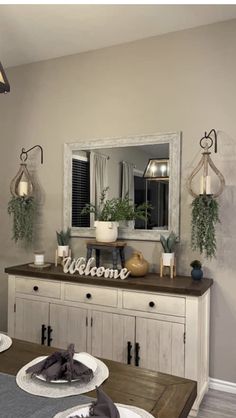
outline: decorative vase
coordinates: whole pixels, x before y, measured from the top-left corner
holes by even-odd
[[[58,257],[67,257],[69,254],[69,245],[58,245],[57,252]]]
[[[201,268],[193,268],[191,271],[191,276],[193,279],[194,280],[201,280],[203,276],[203,272]]]
[[[114,242],[117,240],[118,232],[118,226],[119,226],[118,222],[102,221],[95,221],[94,224],[96,228],[96,234],[95,234],[97,242]]]
[[[141,277],[146,275],[148,272],[149,267],[149,263],[145,260],[141,252],[137,251],[135,251],[129,259],[125,262],[125,266],[130,272],[131,276]]]
[[[174,252],[172,253],[162,253],[162,262],[163,266],[170,266],[174,264],[175,258],[175,254]]]

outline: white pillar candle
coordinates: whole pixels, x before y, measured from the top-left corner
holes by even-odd
[[[206,177],[206,194],[211,194],[211,178],[208,174]]]
[[[34,255],[34,264],[37,265],[43,265],[44,263],[44,252],[35,252]]]
[[[200,194],[204,194],[205,190],[205,177],[202,175],[200,179]]]
[[[18,192],[19,196],[27,196],[28,192],[28,182],[24,181],[20,181],[18,187]]]

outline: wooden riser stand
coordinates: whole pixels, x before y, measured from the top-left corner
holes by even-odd
[[[176,277],[176,257],[175,259],[170,261],[170,266],[164,265],[163,264],[163,260],[161,255],[160,262],[160,277],[164,277],[162,276],[165,275],[165,271],[168,267],[169,270],[170,276],[170,278],[174,279],[172,278]]]
[[[71,250],[69,247],[69,252],[67,256],[65,251],[64,253],[63,251],[63,256],[58,256],[58,249],[56,249],[55,254],[55,266],[59,265],[58,264],[62,265],[63,263],[64,258],[69,256],[70,258],[71,256]]]

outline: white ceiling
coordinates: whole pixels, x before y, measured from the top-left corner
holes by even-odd
[[[108,5],[65,4],[57,5],[12,5],[0,5],[0,60],[5,67],[13,66],[92,50],[171,32],[236,18],[236,5]]]

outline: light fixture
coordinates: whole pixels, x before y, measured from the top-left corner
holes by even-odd
[[[217,153],[217,134],[214,128],[209,133],[205,132],[204,136],[200,139],[200,145],[204,150],[202,153],[202,157],[197,166],[193,171],[190,176],[188,180],[188,189],[190,193],[194,198],[200,195],[211,195],[214,197],[218,197],[222,192],[225,186],[225,180],[221,172],[217,169],[210,156],[211,152],[208,150],[214,145],[214,152]],[[211,186],[211,177],[209,174],[209,168],[211,168],[218,178],[220,182],[220,186],[218,190],[214,193],[212,193]],[[193,178],[199,173],[202,168],[203,170],[202,174],[200,178],[200,193],[197,193],[193,190],[192,185]]]
[[[28,172],[26,161],[28,157],[28,153],[32,150],[37,147],[39,147],[41,152],[41,164],[43,164],[43,150],[41,146],[40,145],[36,145],[26,151],[23,147],[20,156],[20,158],[22,162],[18,171],[16,175],[11,182],[10,187],[10,189],[12,196],[17,197],[29,197],[33,195],[33,184],[29,171]]]
[[[149,160],[146,167],[144,171],[143,178],[145,178],[149,180],[154,180],[158,181],[159,180],[163,180],[168,181],[169,179],[169,159],[161,159],[151,158],[153,159],[149,159]]]
[[[4,70],[0,61],[0,93],[5,93],[10,92],[10,85],[7,78]]]

